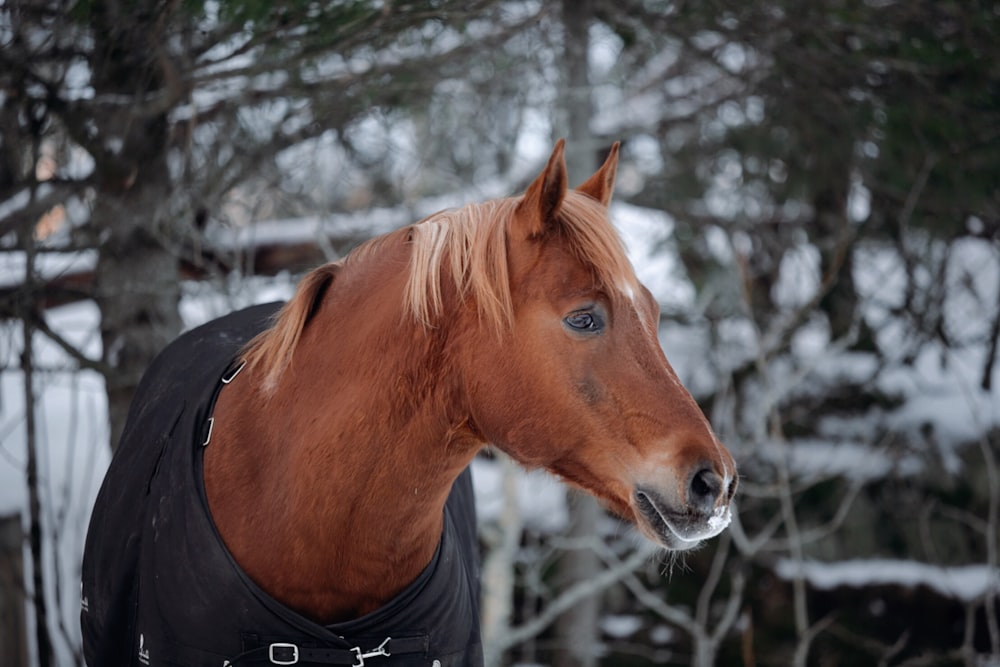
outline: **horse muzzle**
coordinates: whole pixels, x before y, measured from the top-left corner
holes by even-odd
[[[674,499],[675,494],[663,493],[650,486],[637,486],[633,494],[632,503],[639,529],[667,549],[679,551],[695,548],[703,541],[721,533],[731,522],[731,502],[738,481],[721,477],[708,468],[701,468],[693,473],[689,478],[682,498]]]

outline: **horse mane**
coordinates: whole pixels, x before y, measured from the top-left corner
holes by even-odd
[[[364,243],[339,262],[321,266],[303,278],[291,300],[276,315],[274,325],[249,342],[241,355],[248,367],[264,370],[264,390],[273,388],[289,360],[302,333],[340,269],[377,254],[379,248],[405,234],[411,247],[409,272],[401,306],[416,322],[429,329],[437,327],[444,310],[443,285],[445,270],[449,273],[458,294],[474,303],[482,320],[499,333],[513,325],[513,309],[508,268],[508,231],[520,198],[502,198],[442,211],[400,230]],[[638,292],[639,284],[617,232],[609,220],[606,207],[587,195],[570,190],[562,202],[553,227],[575,257],[592,270],[596,285],[609,291],[623,293],[630,297]]]
[[[323,296],[332,284],[341,267],[341,262],[325,264],[310,272],[300,281],[295,294],[274,316],[274,324],[256,336],[245,345],[240,355],[247,369],[258,368],[263,371],[263,390],[268,393],[274,388],[281,373],[289,361],[306,325],[316,312]]]
[[[439,213],[411,227],[412,257],[404,301],[414,318],[428,328],[434,328],[443,310],[442,273],[446,263],[457,292],[475,303],[481,318],[499,332],[513,325],[513,309],[508,271],[507,235],[511,219],[520,200],[516,197],[489,201]],[[589,196],[570,191],[562,202],[554,226],[576,258],[590,268],[598,285],[608,290],[634,294],[638,288],[638,282],[617,232],[607,217],[607,209]]]

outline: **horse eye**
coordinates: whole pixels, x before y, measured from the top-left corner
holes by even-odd
[[[603,327],[603,323],[599,317],[595,313],[588,311],[580,311],[571,314],[565,318],[566,324],[571,328],[578,331],[587,332],[595,332],[600,331]]]

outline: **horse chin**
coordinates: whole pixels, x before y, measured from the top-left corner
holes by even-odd
[[[697,548],[706,540],[720,534],[731,523],[731,512],[728,505],[717,507],[708,515],[691,511],[672,511],[660,495],[650,492],[641,490],[636,492],[634,499],[636,525],[643,534],[652,541],[670,551],[684,551]]]

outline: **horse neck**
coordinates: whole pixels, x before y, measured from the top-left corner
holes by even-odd
[[[403,324],[398,298],[363,294],[351,288],[370,281],[340,275],[320,310],[307,327],[288,367],[269,396],[255,387],[252,369],[223,391],[216,408],[217,435],[206,452],[205,476],[210,508],[227,546],[247,573],[275,598],[315,619],[327,622],[355,617],[378,608],[415,578],[432,557],[441,536],[443,509],[452,484],[482,444],[464,422],[456,384],[447,366],[445,333]],[[392,295],[396,286],[383,281],[383,288]]]

